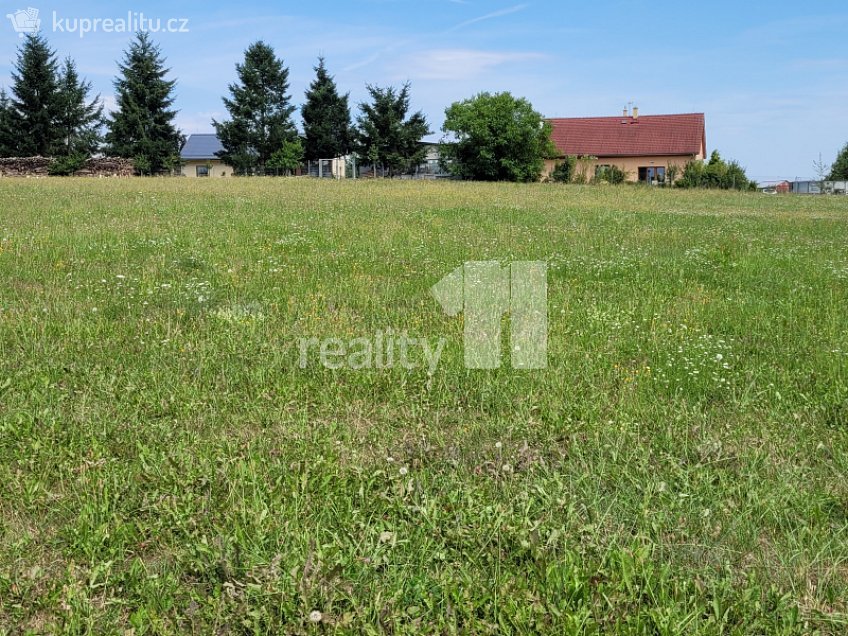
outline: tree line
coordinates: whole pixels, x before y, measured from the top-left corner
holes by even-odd
[[[116,109],[106,116],[100,95],[92,95],[91,83],[80,77],[75,62],[69,57],[61,61],[42,34],[28,34],[19,48],[12,76],[11,94],[0,89],[0,157],[53,156],[53,174],[71,174],[95,153],[132,159],[139,174],[159,174],[176,170],[180,164],[179,152],[185,139],[175,124],[175,81],[160,49],[145,32],[139,32],[124,53],[115,81]],[[420,140],[432,132],[422,111],[412,111],[410,83],[398,87],[367,85],[368,101],[359,105],[356,119],[352,118],[349,93],[342,95],[321,57],[301,107],[302,133],[293,120],[297,109],[290,94],[289,69],[269,44],[259,41],[250,45],[236,66],[237,76],[223,100],[229,119],[211,122],[224,148],[219,157],[241,175],[287,174],[308,162],[355,154],[361,163],[388,177],[411,172],[422,163],[427,151]],[[574,182],[580,157],[558,157],[551,139],[551,126],[528,100],[507,93],[484,93],[452,104],[446,110],[440,154],[443,168],[457,178],[490,181],[534,182],[542,177],[546,160],[558,161],[550,180]],[[738,162],[726,162],[715,152],[708,162],[689,162],[675,182],[679,186],[747,189],[752,186]],[[848,144],[832,166],[830,179],[848,179]],[[599,180],[618,184],[628,177],[622,170],[611,167]]]
[[[185,138],[175,126],[175,80],[168,77],[170,73],[160,49],[145,32],[139,32],[124,53],[115,81],[116,109],[106,116],[100,95],[92,95],[91,84],[78,76],[76,64],[69,56],[60,64],[56,53],[41,33],[27,35],[18,52],[12,77],[11,94],[0,90],[0,157],[53,156],[57,174],[73,172],[95,153],[132,159],[139,174],[159,174],[176,169],[180,165],[179,152]],[[355,153],[388,177],[405,172],[420,164],[426,152],[419,141],[431,131],[424,114],[411,111],[411,88],[408,83],[398,88],[367,85],[370,101],[360,105],[356,121],[352,120],[348,94],[341,94],[321,57],[301,109],[303,134],[299,134],[293,118],[296,110],[289,92],[289,70],[270,45],[260,41],[248,46],[243,61],[236,65],[237,81],[229,86],[229,94],[223,100],[230,119],[212,122],[224,149],[220,157],[240,175],[265,174],[294,170],[306,160],[333,158]]]

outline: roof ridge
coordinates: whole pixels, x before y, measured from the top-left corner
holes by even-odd
[[[566,117],[548,117],[545,119],[549,121],[558,120],[603,119],[612,119],[633,118],[630,114],[626,115],[620,114],[622,115],[600,116],[588,116]],[[669,113],[647,114],[639,114],[638,119],[658,117],[700,116],[705,116],[705,113],[701,112],[690,112],[686,113]]]

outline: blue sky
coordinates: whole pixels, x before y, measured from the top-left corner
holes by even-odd
[[[625,0],[588,2],[525,0],[322,0],[318,2],[160,2],[0,0],[3,16],[31,6],[40,10],[43,30],[61,56],[70,54],[108,104],[113,100],[112,78],[129,36],[124,33],[54,33],[54,10],[57,18],[123,18],[132,10],[153,19],[186,18],[189,32],[156,34],[178,84],[179,125],[185,133],[211,131],[210,118],[225,116],[220,98],[235,75],[234,66],[249,43],[260,38],[273,45],[290,68],[293,100],[300,105],[318,55],[323,53],[342,90],[350,92],[354,105],[364,98],[366,82],[382,85],[412,81],[414,106],[425,111],[435,132],[439,130],[446,105],[479,92],[507,90],[527,98],[546,116],[618,115],[627,101],[638,105],[642,113],[706,112],[708,146],[742,162],[751,176],[759,179],[810,177],[820,152],[828,162],[848,139],[848,2],[831,0],[802,4],[780,0],[768,2],[652,3]],[[7,88],[18,39],[9,19],[0,24],[0,83]]]

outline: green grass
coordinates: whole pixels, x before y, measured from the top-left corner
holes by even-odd
[[[848,622],[848,200],[620,188],[285,180],[1,180],[0,185],[0,633],[239,634],[293,633],[842,634]],[[471,260],[549,261],[550,368],[545,371],[468,371],[463,366],[462,319],[447,317],[428,292],[444,275]],[[370,336],[388,328],[449,342],[435,376],[422,370],[340,371],[298,366],[297,338]]]

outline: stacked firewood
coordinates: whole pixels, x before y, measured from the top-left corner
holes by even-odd
[[[37,156],[35,157],[11,158],[0,158],[0,176],[9,177],[35,177],[48,176],[53,158]],[[83,168],[76,172],[74,176],[106,177],[124,177],[133,176],[135,172],[132,160],[123,158],[110,157],[88,159]]]

